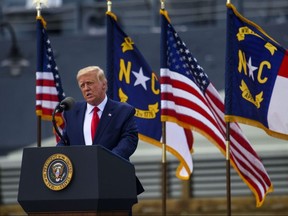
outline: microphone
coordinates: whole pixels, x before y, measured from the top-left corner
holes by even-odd
[[[52,116],[52,120],[53,126],[57,134],[63,142],[66,146],[67,145],[67,141],[65,140],[60,132],[56,123],[55,116],[56,113],[60,113],[64,111],[70,110],[74,105],[75,104],[75,100],[71,97],[67,97],[59,103],[55,108],[53,111]]]
[[[60,113],[64,111],[70,110],[74,105],[75,104],[75,100],[71,97],[67,97],[63,100],[56,106],[55,113]]]

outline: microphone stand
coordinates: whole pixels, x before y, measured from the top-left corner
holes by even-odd
[[[59,104],[58,104],[53,111],[52,116],[52,120],[53,126],[57,134],[63,142],[65,146],[66,144],[67,146],[67,141],[65,140],[60,132],[56,123],[55,116],[55,114],[59,111],[58,106],[59,108]]]

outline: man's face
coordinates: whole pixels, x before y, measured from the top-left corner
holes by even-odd
[[[102,82],[98,80],[95,74],[96,73],[86,73],[88,74],[84,74],[79,77],[78,78],[78,84],[82,93],[83,96],[87,103],[92,104],[90,105],[96,106],[100,104],[103,100],[105,98],[106,84],[104,81]]]

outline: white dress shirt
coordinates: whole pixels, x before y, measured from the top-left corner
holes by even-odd
[[[91,105],[87,103],[87,106],[85,114],[84,122],[83,126],[83,130],[85,142],[86,145],[92,145],[93,141],[92,142],[91,131],[91,124],[93,113],[94,106]],[[99,117],[99,119],[101,118],[102,114],[108,99],[107,100],[107,96],[105,96],[105,99],[97,106],[99,110],[97,113]]]

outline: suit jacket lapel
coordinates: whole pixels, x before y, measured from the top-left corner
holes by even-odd
[[[81,131],[81,143],[79,144],[83,145],[81,144],[85,145],[85,141],[84,137],[83,128],[84,121],[86,108],[88,103],[84,102],[83,103],[82,102],[76,111],[76,116],[77,120],[76,118],[77,125],[74,126],[78,128],[76,129]]]

